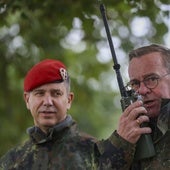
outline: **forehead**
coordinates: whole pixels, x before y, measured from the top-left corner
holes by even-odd
[[[63,91],[67,88],[66,87],[64,83],[65,82],[60,82],[62,83],[50,83],[42,85],[34,89],[33,91],[40,90],[52,90],[59,89]]]
[[[133,58],[129,63],[129,68],[128,70],[130,79],[134,79],[136,78],[141,79],[146,76],[150,74],[156,74],[161,75],[165,73],[166,73],[166,68],[164,67],[160,53],[156,52],[148,54],[147,54],[137,58]]]

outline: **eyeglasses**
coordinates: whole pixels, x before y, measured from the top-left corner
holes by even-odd
[[[157,84],[158,86],[158,81],[162,78],[170,74],[169,72],[168,74],[162,75],[164,76],[152,75],[147,77],[142,80],[144,81],[134,80],[133,80],[126,84],[128,85],[126,87],[130,88],[129,87],[134,90],[137,91],[140,87],[141,82],[143,82],[145,86],[149,89],[153,89],[156,88]]]

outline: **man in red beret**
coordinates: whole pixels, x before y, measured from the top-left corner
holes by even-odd
[[[77,129],[77,124],[67,112],[70,108],[72,103],[74,94],[70,90],[70,82],[67,70],[64,64],[58,60],[46,59],[35,65],[31,69],[27,74],[24,81],[24,97],[27,108],[31,112],[34,122],[34,126],[27,129],[27,133],[29,134],[29,139],[21,145],[18,146],[12,149],[0,159],[0,169],[7,170],[48,170],[81,170],[104,169],[120,169],[129,165],[128,157],[132,152],[126,151],[129,146],[125,143],[122,148],[116,147],[116,142],[119,147],[119,142],[114,141],[115,145],[113,147],[113,134],[106,140],[98,141],[93,137],[81,132]]]

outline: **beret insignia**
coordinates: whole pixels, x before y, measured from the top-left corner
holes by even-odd
[[[60,68],[59,72],[60,70],[60,74],[63,80],[66,80],[68,76],[67,73],[66,69],[62,68]]]

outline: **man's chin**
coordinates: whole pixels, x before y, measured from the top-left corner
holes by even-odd
[[[45,129],[45,131],[49,131],[47,130],[55,126],[57,124],[54,122],[42,122],[40,126],[41,130],[42,128],[44,132]]]

